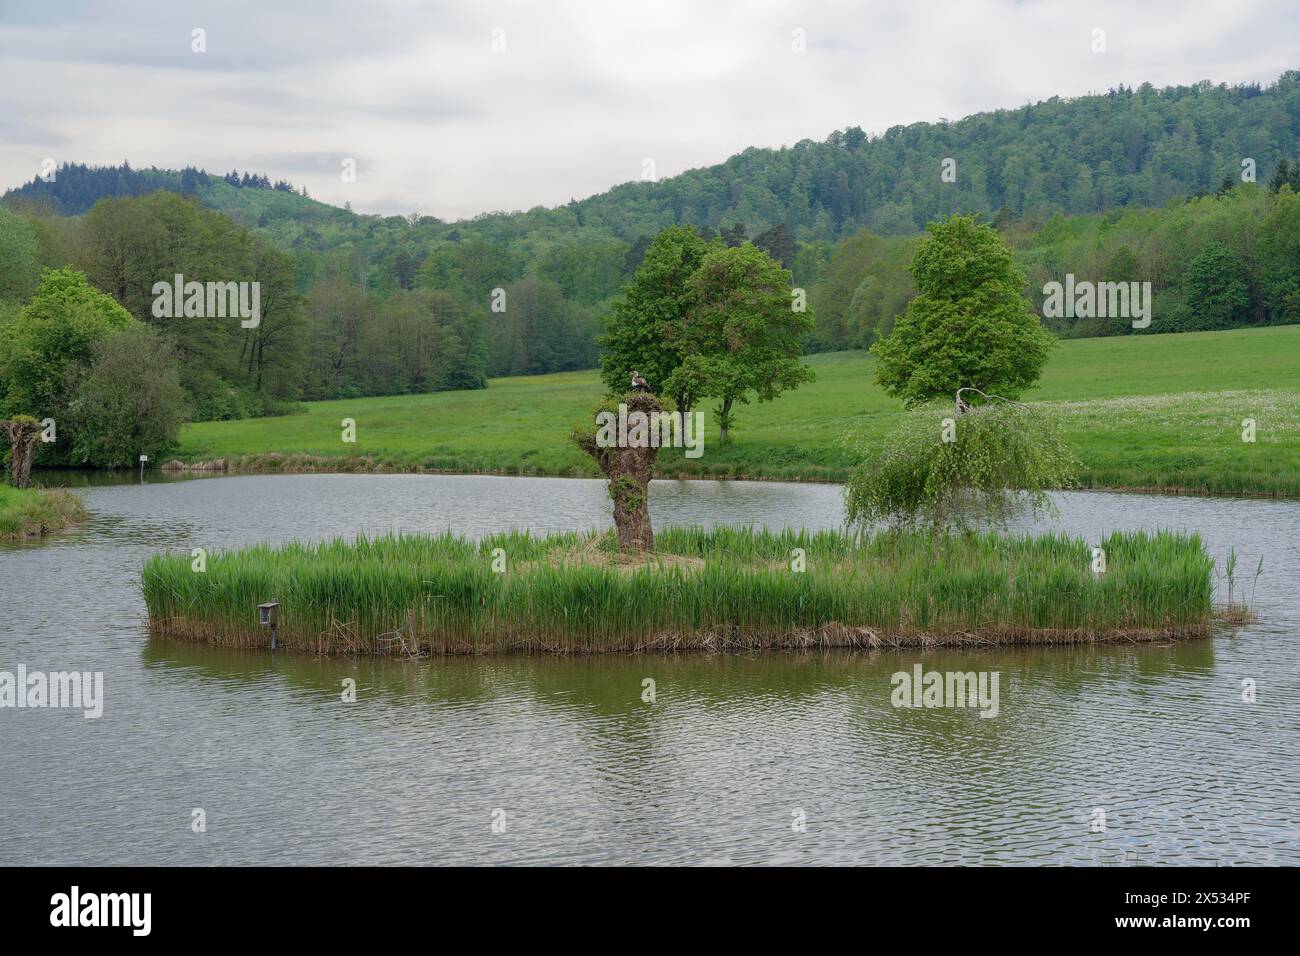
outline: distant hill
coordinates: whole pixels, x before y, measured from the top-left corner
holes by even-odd
[[[350,398],[480,386],[487,378],[572,370],[597,364],[602,323],[662,226],[684,223],[732,247],[750,240],[791,271],[794,285],[806,290],[815,320],[805,351],[863,348],[889,334],[915,292],[909,265],[924,224],[953,212],[984,214],[1005,239],[1026,278],[1026,296],[1061,337],[1127,336],[1300,323],[1300,70],[1266,87],[1197,85],[1156,90],[1148,86],[897,128],[874,137],[855,127],[784,149],[750,149],[720,164],[653,183],[630,183],[564,206],[444,222],[436,218],[367,215],[315,201],[301,188],[261,173],[67,165],[0,198],[0,275],[0,322],[33,296],[44,267],[71,265],[149,324],[153,283],[180,272],[279,284],[278,309],[260,326],[253,349],[239,326],[168,322],[165,332],[177,347],[190,415],[213,419],[271,413],[298,399]],[[1042,305],[1050,285],[1070,277],[1148,285],[1149,326],[1136,327],[1124,314],[1077,312],[1049,315]],[[1243,160],[1253,161],[1257,183],[1242,183]]]
[[[570,206],[581,225],[607,228],[623,238],[677,221],[709,224],[741,222],[756,228],[784,221],[799,240],[833,239],[864,229],[886,235],[912,234],[934,218],[956,212],[994,212],[1005,208],[1011,215],[1098,212],[1125,206],[1160,206],[1172,198],[1215,190],[1226,176],[1239,181],[1242,158],[1254,158],[1262,182],[1280,157],[1296,155],[1300,135],[1300,71],[1290,71],[1269,87],[1198,84],[1157,90],[1149,85],[1070,99],[1054,98],[1018,109],[976,114],[958,122],[915,123],[872,138],[856,127],[834,133],[823,143],[804,141],[782,150],[749,149],[719,165],[689,172],[654,185],[627,184]],[[941,164],[946,157],[956,160],[956,182],[941,182]]]
[[[636,240],[674,222],[719,228],[744,223],[749,235],[781,223],[800,241],[832,241],[865,229],[884,235],[913,234],[934,218],[954,212],[1046,216],[1055,212],[1091,213],[1129,206],[1160,206],[1173,198],[1214,191],[1228,177],[1240,182],[1242,159],[1254,159],[1262,183],[1280,158],[1300,153],[1300,71],[1288,71],[1270,86],[1197,84],[1157,89],[1149,85],[977,114],[955,122],[915,123],[872,136],[855,126],[833,133],[823,142],[803,141],[782,149],[748,149],[722,163],[651,183],[628,183],[557,208],[486,214],[461,222],[357,215],[316,201],[259,173],[224,177],[197,170],[61,167],[52,183],[38,179],[5,193],[6,202],[21,198],[49,203],[66,216],[80,214],[104,196],[139,195],[161,188],[191,194],[289,248],[361,247],[371,254],[391,254],[393,245],[475,237],[503,244],[535,235],[549,241]],[[955,182],[941,180],[942,162],[955,160]]]
[[[87,211],[102,198],[146,195],[160,189],[197,197],[210,207],[246,219],[250,214],[257,219],[264,211],[271,210],[279,217],[289,217],[306,223],[333,220],[345,221],[353,217],[350,211],[314,201],[287,181],[273,182],[263,174],[233,172],[219,176],[191,166],[179,171],[154,167],[135,169],[125,162],[119,167],[96,167],[72,163],[59,166],[50,182],[38,177],[20,187],[6,191],[1,199],[11,206],[27,202],[65,216],[77,216]]]

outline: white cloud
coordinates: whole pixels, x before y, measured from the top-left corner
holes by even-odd
[[[139,1],[113,5],[6,3],[0,22],[0,182],[7,187],[31,179],[43,158],[177,167],[193,163],[218,173],[237,166],[304,183],[315,197],[362,211],[464,217],[484,211],[561,204],[640,177],[642,159],[654,158],[659,177],[720,161],[748,146],[781,146],[855,124],[876,133],[891,126],[1107,89],[1115,84],[1270,81],[1292,67],[1300,11],[1283,0],[1181,3],[1100,2],[1084,5],[996,0],[918,4],[788,3],[683,0],[448,4],[323,2],[276,9],[265,3],[210,2],[185,5]],[[359,179],[346,185],[337,174],[340,157],[358,157]],[[190,31],[199,25],[207,31],[208,53],[190,52]],[[1106,30],[1107,53],[1090,51],[1093,28]],[[807,51],[790,49],[794,29],[806,31]],[[505,29],[506,51],[492,52],[493,29]]]

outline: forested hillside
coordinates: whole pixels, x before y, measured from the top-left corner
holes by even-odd
[[[1278,157],[1292,155],[1300,132],[1300,71],[1291,71],[1269,87],[1201,84],[1157,90],[1149,85],[1071,99],[1056,98],[1017,109],[978,114],[955,122],[916,123],[871,137],[855,126],[831,135],[824,143],[802,142],[783,150],[750,149],[719,166],[694,171],[653,186],[627,185],[571,206],[580,225],[603,226],[620,235],[634,235],[678,221],[717,225],[738,222],[761,228],[784,221],[799,240],[833,239],[865,229],[885,235],[913,234],[933,219],[956,212],[993,212],[1005,208],[1011,215],[1096,212],[1128,205],[1157,206],[1177,197],[1215,189],[1225,176],[1239,176],[1243,157],[1256,158],[1262,177],[1271,174]],[[942,159],[956,160],[955,182],[940,181]]]
[[[889,236],[915,233],[935,218],[957,212],[1006,212],[1016,216],[1098,212],[1122,206],[1159,206],[1171,199],[1216,189],[1225,176],[1239,176],[1243,158],[1255,159],[1261,181],[1272,175],[1278,158],[1294,154],[1300,133],[1300,71],[1289,71],[1268,87],[1198,84],[1157,89],[1148,85],[976,114],[961,120],[915,123],[872,135],[855,126],[831,134],[824,142],[803,141],[782,149],[751,148],[725,162],[653,183],[630,183],[556,209],[480,216],[469,222],[446,224],[429,217],[415,220],[422,240],[475,236],[496,241],[602,235],[631,242],[669,225],[685,223],[717,229],[743,223],[752,235],[781,223],[800,241],[833,240],[865,229]],[[305,205],[279,206],[213,186],[252,181],[266,191],[292,193],[293,187],[253,173],[209,177],[197,171],[93,171],[77,166],[61,172],[54,184],[37,180],[14,191],[18,195],[52,200],[65,215],[83,212],[102,196],[137,195],[158,188],[198,192],[210,206],[267,218],[245,224],[273,230],[278,214],[293,208],[300,230],[283,229],[277,238],[321,248],[379,238],[379,233],[414,227],[400,217],[367,217],[383,225],[356,237],[332,230],[343,221],[330,215],[303,215]],[[955,182],[940,180],[943,159],[956,160]]]
[[[451,224],[428,216],[366,216],[315,201],[300,187],[262,173],[68,165],[5,194],[0,214],[0,321],[14,317],[36,290],[42,267],[73,266],[145,324],[156,326],[174,346],[191,419],[234,418],[277,411],[293,401],[482,387],[488,377],[594,367],[602,323],[660,228],[683,223],[732,247],[751,241],[792,272],[795,284],[809,290],[816,323],[808,351],[864,347],[887,333],[913,293],[908,267],[915,235],[930,220],[954,212],[983,214],[1011,244],[1032,302],[1041,307],[1043,284],[1065,277],[1152,282],[1156,318],[1146,333],[1300,322],[1300,70],[1268,85],[1123,89],[868,134],[855,127],[784,149],[749,149],[721,164],[653,183],[631,183],[559,208],[488,214]],[[201,280],[261,281],[268,291],[259,328],[152,316],[152,284],[180,272]],[[1134,333],[1127,321],[1047,320],[1062,337]],[[1253,160],[1259,185],[1243,181],[1243,159]]]
[[[1028,218],[1003,218],[998,225],[1026,279],[1025,293],[1048,328],[1065,338],[1195,331],[1300,323],[1300,165],[1289,165],[1290,178],[1265,185],[1243,184],[1155,209],[1121,209],[1085,216],[1055,215],[1040,223]],[[817,329],[813,349],[865,348],[888,334],[915,291],[908,267],[917,239],[863,233],[836,244],[811,290]],[[1065,281],[1068,275],[1091,282],[1150,282],[1153,301],[1151,326],[1135,330],[1130,319],[1119,317],[1050,317],[1043,310],[1045,284]]]

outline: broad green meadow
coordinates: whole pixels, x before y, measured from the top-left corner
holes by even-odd
[[[1243,330],[1065,340],[1056,348],[1038,385],[1023,398],[1056,409],[1081,461],[1080,486],[1228,494],[1300,495],[1300,326]],[[595,370],[492,380],[487,390],[339,400],[306,404],[302,412],[281,417],[198,423],[184,427],[179,457],[187,463],[222,458],[240,470],[408,470],[594,476],[591,461],[566,440],[572,424],[586,420],[604,392]],[[874,359],[863,351],[810,355],[817,380],[772,402],[742,406],[728,445],[719,447],[711,408],[704,407],[707,428],[702,458],[688,459],[677,448],[660,452],[657,474],[666,477],[720,477],[842,481],[858,458],[856,446],[893,428],[902,406],[873,383]],[[356,443],[342,442],[344,418],[356,421]],[[1243,419],[1255,421],[1255,442],[1243,441]]]

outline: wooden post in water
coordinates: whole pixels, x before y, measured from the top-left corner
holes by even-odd
[[[271,651],[276,650],[278,633],[278,602],[272,601],[258,605],[260,625],[271,627]]]

